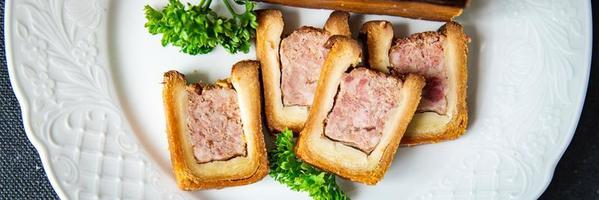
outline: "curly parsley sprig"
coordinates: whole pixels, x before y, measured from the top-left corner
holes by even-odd
[[[289,130],[285,130],[277,136],[275,144],[277,145],[269,154],[270,171],[269,174],[275,180],[286,185],[295,191],[301,191],[308,192],[311,197],[316,200],[349,200],[349,198],[338,186],[335,179],[335,175],[322,171],[304,162],[297,158],[293,150],[295,143],[293,137],[293,133]]]
[[[167,6],[161,11],[155,9],[147,4],[144,9],[147,21],[145,26],[152,35],[162,34],[162,38],[161,42],[163,46],[171,45],[180,47],[182,52],[193,55],[210,53],[217,45],[223,46],[229,53],[236,53],[240,51],[245,53],[249,52],[251,39],[255,34],[255,30],[257,26],[256,14],[253,10],[256,5],[248,0],[233,0],[236,4],[245,6],[245,12],[241,13],[236,13],[229,0],[222,0],[226,7],[231,14],[232,18],[228,18],[220,16],[210,8],[212,0],[203,0],[197,5],[193,5],[189,3],[185,5],[178,0],[169,0]]]

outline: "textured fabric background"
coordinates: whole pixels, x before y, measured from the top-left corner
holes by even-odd
[[[1,65],[0,70],[0,102],[1,106],[0,111],[0,199],[58,199],[47,178],[36,150],[29,141],[25,134],[22,123],[20,108],[16,98],[13,93],[8,74],[5,54],[4,31],[4,0],[0,1],[2,13],[0,19],[2,27],[0,34],[1,43],[0,44],[1,51],[0,52]]]
[[[2,12],[0,19],[2,26],[0,34],[0,57],[2,66],[0,68],[0,185],[0,199],[56,199],[57,197],[50,184],[42,167],[38,154],[24,133],[19,105],[11,88],[6,64],[4,38],[4,0],[0,1]],[[552,181],[546,192],[542,195],[540,199],[599,199],[599,94],[599,57],[597,47],[599,39],[597,35],[597,22],[594,30],[593,65],[586,100],[576,133],[569,147],[557,167]],[[595,3],[592,10],[597,10],[599,0]],[[593,17],[596,22],[598,18],[595,11]]]

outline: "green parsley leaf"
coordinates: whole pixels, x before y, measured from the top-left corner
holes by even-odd
[[[180,48],[182,52],[193,55],[210,53],[217,45],[223,46],[228,52],[233,53],[241,52],[248,53],[251,46],[251,39],[255,36],[255,32],[257,25],[256,13],[254,11],[255,4],[247,0],[233,0],[238,5],[242,5],[245,9],[245,13],[237,14],[228,0],[222,0],[232,17],[228,18],[220,16],[209,8],[213,0],[202,0],[198,5],[184,4],[177,0],[169,0],[169,2],[163,10],[157,10],[148,5],[144,7],[145,14],[147,21],[144,25],[151,35],[162,34],[162,38],[161,43],[163,46],[172,45]]]
[[[277,136],[275,144],[277,145],[269,154],[270,171],[269,174],[272,178],[281,183],[286,185],[295,191],[301,191],[308,192],[311,197],[316,200],[349,200],[349,198],[338,186],[335,179],[335,175],[320,170],[308,164],[297,158],[294,151],[295,141],[293,137],[293,133],[289,130],[285,130]]]

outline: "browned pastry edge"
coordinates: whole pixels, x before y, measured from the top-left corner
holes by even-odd
[[[408,18],[429,20],[438,21],[451,21],[462,13],[463,9],[462,7],[458,7],[414,1],[402,1],[380,0],[370,0],[368,1],[360,0],[283,0],[258,0],[264,2],[299,7],[338,10],[350,12],[369,14],[376,14],[400,16]]]
[[[364,23],[360,31],[360,36],[364,38],[367,49],[367,58],[368,66],[373,69],[383,72],[388,73],[390,64],[389,57],[388,53],[391,47],[394,35],[393,30],[392,24],[390,22],[381,20],[376,20]]]
[[[351,36],[351,34],[349,24],[349,19],[350,15],[348,12],[340,11],[333,11],[330,15],[325,24],[323,29],[328,32],[332,35],[338,35]]]

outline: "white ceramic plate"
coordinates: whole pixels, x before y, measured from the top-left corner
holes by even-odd
[[[242,59],[255,59],[255,53],[230,55],[220,48],[205,56],[189,56],[172,47],[160,47],[160,36],[151,36],[144,28],[143,5],[163,6],[167,0],[140,1],[136,0],[109,1],[105,0],[10,0],[6,2],[5,18],[6,50],[12,83],[21,105],[27,135],[38,150],[51,183],[62,199],[112,199],[119,198],[168,199],[172,198],[229,199],[306,199],[306,194],[291,191],[268,177],[255,184],[218,190],[183,192],[176,188],[168,154],[161,96],[162,73],[175,68],[189,75],[192,80],[212,81],[228,76],[232,64]],[[590,2],[582,0],[513,0],[495,1],[473,0],[471,5],[459,19],[471,39],[469,62],[469,86],[470,124],[467,134],[455,141],[400,149],[384,180],[374,187],[341,181],[343,189],[354,199],[393,199],[399,196],[403,199],[535,199],[542,193],[550,181],[556,164],[572,138],[583,103],[590,69],[591,41],[591,19]],[[392,21],[400,35],[437,29],[441,23],[371,15],[353,15],[351,24],[354,32],[363,22],[373,19],[384,19]],[[300,25],[321,26],[330,11],[283,7],[288,32]],[[261,7],[282,8],[278,6],[260,4]]]

